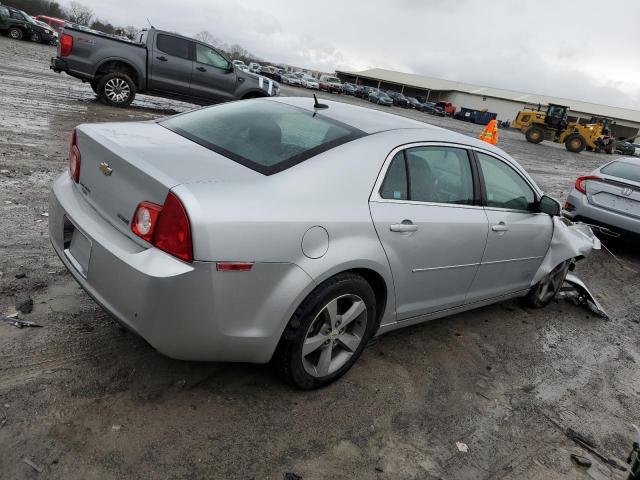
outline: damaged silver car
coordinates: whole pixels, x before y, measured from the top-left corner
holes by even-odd
[[[121,323],[144,338],[159,351],[174,358],[209,361],[273,362],[285,380],[305,390],[326,385],[347,372],[362,352],[370,338],[392,330],[516,297],[525,297],[533,307],[543,307],[557,294],[574,262],[599,245],[589,228],[560,219],[560,203],[544,195],[521,166],[502,150],[469,137],[390,114],[336,102],[316,103],[306,98],[272,98],[232,102],[152,122],[79,125],[72,135],[68,172],[56,179],[50,199],[50,234],[53,247],[79,284]]]

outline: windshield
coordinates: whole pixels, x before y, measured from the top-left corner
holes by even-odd
[[[353,127],[310,111],[278,102],[266,100],[247,100],[234,102],[198,110],[173,117],[159,123],[163,126],[188,139],[258,172],[269,175],[282,171],[325,151],[365,135],[365,133]]]
[[[37,25],[36,21],[31,17],[23,11],[20,11],[21,14],[25,17],[28,22],[32,24]]]
[[[338,78],[334,77],[328,77],[327,80],[327,82],[332,83],[340,83],[340,80]]]
[[[640,183],[640,164],[636,164],[628,162],[622,161],[615,161],[601,169],[602,173],[620,178],[631,181]]]

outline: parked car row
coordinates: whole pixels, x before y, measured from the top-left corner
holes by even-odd
[[[6,5],[0,5],[0,33],[6,34],[11,38],[17,40],[29,40],[35,42],[56,45],[58,37],[57,28],[53,28],[48,24],[30,16],[25,12]]]

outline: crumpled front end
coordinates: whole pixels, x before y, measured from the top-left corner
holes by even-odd
[[[593,249],[599,250],[601,246],[600,240],[596,237],[591,229],[588,225],[581,223],[572,223],[569,219],[557,216],[553,217],[554,229],[551,241],[550,246],[544,259],[535,275],[531,284],[532,286],[538,283],[542,278],[548,274],[558,265],[567,260],[585,257],[590,254]]]

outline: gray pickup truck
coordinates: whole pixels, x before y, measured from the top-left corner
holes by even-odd
[[[74,25],[67,25],[60,31],[57,56],[52,58],[50,68],[57,72],[63,72],[89,83],[102,102],[110,106],[127,107],[133,100],[136,93],[177,99],[203,105],[239,99],[279,95],[279,85],[270,79],[238,69],[220,52],[213,47],[197,40],[153,28],[140,32],[135,42],[122,39]]]

